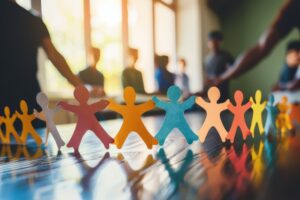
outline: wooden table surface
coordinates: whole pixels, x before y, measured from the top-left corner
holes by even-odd
[[[241,140],[241,136],[237,135],[237,145],[222,144],[216,132],[212,130],[204,144],[196,142],[191,145],[187,145],[184,139],[176,129],[171,134],[163,147],[156,147],[149,151],[136,134],[131,134],[121,150],[116,149],[113,144],[107,152],[92,133],[87,133],[80,148],[80,155],[74,155],[71,149],[63,148],[59,154],[50,136],[48,148],[43,150],[35,147],[9,146],[1,146],[0,169],[0,200],[7,200],[13,199],[20,200],[32,199],[37,200],[56,199],[60,200],[101,199],[273,199],[300,199],[300,137],[298,133],[288,134],[276,139],[272,138],[257,137],[253,140],[248,138],[245,145]],[[161,126],[163,117],[158,116],[146,117],[143,120],[152,134],[156,133]],[[205,117],[202,113],[188,113],[186,116],[193,130],[199,130]],[[102,122],[104,128],[113,136],[117,133],[122,123],[121,119]],[[71,136],[75,126],[74,124],[58,126],[63,138],[67,142]],[[229,128],[231,117],[225,113],[223,117]]]

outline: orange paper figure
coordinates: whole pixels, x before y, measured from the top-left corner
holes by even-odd
[[[161,108],[166,111],[166,116],[164,120],[163,124],[161,128],[155,137],[158,141],[160,145],[163,145],[167,137],[174,128],[176,128],[181,131],[181,132],[184,136],[185,137],[188,144],[190,144],[194,141],[198,140],[198,136],[192,131],[185,118],[184,113],[187,109],[191,108],[195,103],[195,96],[192,96],[182,103],[178,101],[181,96],[181,92],[179,87],[175,86],[170,86],[167,91],[167,95],[170,100],[170,102],[164,102],[160,100],[155,96],[154,95],[153,100],[156,104],[156,106]]]
[[[65,145],[64,141],[62,140],[54,122],[53,117],[54,119],[54,115],[57,109],[50,109],[48,106],[49,102],[48,98],[45,93],[39,92],[41,93],[38,93],[36,98],[37,102],[40,106],[42,108],[42,112],[37,112],[35,109],[34,113],[37,118],[41,120],[46,122],[46,127],[47,125],[46,132],[46,138],[45,142],[47,145],[48,141],[48,139],[49,133],[50,131],[54,139],[59,150],[60,150],[61,147]]]
[[[259,133],[261,134],[265,131],[264,130],[262,119],[262,114],[266,106],[267,102],[268,101],[261,102],[262,96],[262,92],[259,90],[257,90],[255,94],[255,102],[252,97],[250,97],[251,107],[253,111],[252,121],[251,123],[250,130],[252,134],[252,137],[254,137],[255,126],[257,125],[259,129]]]
[[[89,130],[93,131],[100,140],[104,145],[107,150],[109,148],[109,144],[114,142],[113,138],[110,137],[97,120],[95,116],[95,113],[104,109],[109,103],[108,101],[102,100],[90,105],[87,103],[89,98],[89,93],[87,89],[82,85],[76,87],[74,91],[74,95],[75,99],[79,102],[79,105],[71,105],[65,102],[60,102],[58,105],[62,107],[65,110],[75,113],[78,118],[77,124],[73,134],[70,140],[67,145],[67,147],[72,147],[77,152],[84,134]]]
[[[278,128],[281,132],[281,133],[285,133],[287,130],[291,130],[293,127],[290,118],[289,113],[288,113],[291,107],[291,106],[288,102],[288,100],[286,96],[283,96],[281,102],[279,102],[277,106],[279,111],[279,113],[277,117],[276,124]]]
[[[297,104],[293,104],[291,108],[290,117],[290,119],[292,122],[300,124],[300,106],[299,104],[295,105]]]
[[[7,142],[3,134],[1,128],[0,131],[0,140],[2,144],[6,144]]]
[[[35,118],[34,114],[29,114],[28,111],[28,106],[25,100],[22,100],[20,103],[20,107],[22,114],[20,114],[17,110],[16,113],[17,117],[19,118],[22,123],[22,127],[21,140],[23,144],[26,144],[26,141],[27,139],[29,133],[39,146],[42,144],[42,140],[38,133],[35,130],[32,124],[32,121],[36,119]]]
[[[124,120],[123,124],[122,124],[121,128],[115,138],[115,142],[116,146],[120,149],[123,145],[130,132],[136,132],[142,139],[145,143],[148,149],[151,149],[153,145],[158,144],[157,140],[148,132],[141,119],[142,114],[148,111],[153,109],[155,106],[154,101],[150,100],[145,103],[139,105],[135,105],[136,94],[135,90],[131,87],[126,87],[124,91],[124,99],[126,104],[122,105],[118,104],[112,100],[110,102],[108,108],[114,111],[119,113],[123,116]]]
[[[5,136],[1,136],[3,137],[3,144],[9,144],[11,143],[10,138],[11,135],[13,135],[15,139],[18,144],[22,144],[21,138],[19,136],[17,132],[14,127],[14,123],[17,117],[16,114],[14,114],[11,116],[10,112],[10,108],[6,106],[4,109],[4,113],[5,115],[4,117],[0,117],[0,124],[4,123],[6,132],[5,131]]]
[[[198,134],[200,138],[200,142],[203,143],[205,140],[210,129],[210,128],[215,127],[219,134],[223,143],[224,142],[226,141],[226,137],[228,133],[226,129],[225,129],[220,116],[221,112],[222,112],[228,108],[229,100],[223,103],[217,103],[220,97],[220,92],[218,88],[216,87],[212,87],[208,90],[208,94],[209,102],[204,101],[201,97],[196,98],[196,102],[199,106],[203,107],[207,114],[206,118],[201,128],[198,132]]]
[[[247,102],[246,104],[242,105],[243,100],[244,98],[243,93],[239,90],[237,90],[234,95],[235,103],[236,101],[236,106],[234,106],[231,102],[228,106],[228,108],[234,115],[234,117],[231,128],[229,132],[227,137],[230,141],[232,144],[234,141],[238,126],[241,130],[242,131],[243,139],[246,140],[247,136],[252,134],[247,126],[244,115],[245,115],[245,113],[251,106],[251,102]]]

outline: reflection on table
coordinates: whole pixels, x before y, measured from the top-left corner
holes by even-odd
[[[234,145],[222,144],[218,135],[213,130],[208,134],[207,142],[203,145],[197,142],[191,145],[187,145],[183,136],[175,129],[169,137],[163,147],[156,147],[152,150],[148,150],[136,134],[131,134],[125,144],[123,149],[117,150],[113,145],[107,152],[93,134],[87,133],[79,150],[80,154],[74,154],[71,149],[63,148],[59,154],[53,141],[50,139],[48,148],[44,150],[31,147],[11,146],[0,146],[0,199],[93,199],[97,200],[102,199],[297,199],[300,192],[298,188],[300,183],[300,136],[298,131],[294,134],[289,134],[279,139],[268,139],[262,138],[253,140],[248,138],[246,143],[238,143]],[[185,115],[193,130],[199,130],[204,119],[203,114],[197,112]],[[152,134],[157,133],[162,123],[162,117],[145,117],[143,120]],[[112,136],[116,134],[123,121],[118,119],[102,122],[103,126]],[[68,141],[73,131],[75,126],[71,124],[58,126],[64,140]]]

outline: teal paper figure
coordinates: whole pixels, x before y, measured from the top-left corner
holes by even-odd
[[[270,128],[272,128],[275,133],[277,132],[277,128],[276,123],[277,116],[279,112],[278,113],[278,109],[276,105],[274,105],[274,96],[270,94],[268,102],[266,106],[267,112],[267,117],[265,125],[265,133],[269,134]]]
[[[168,199],[170,198],[171,200],[176,194],[176,193],[181,186],[184,187],[189,187],[187,182],[184,179],[185,176],[189,168],[193,161],[193,154],[192,150],[189,149],[186,154],[184,158],[183,157],[183,162],[180,167],[176,170],[175,169],[175,168],[171,166],[170,161],[166,156],[164,149],[160,149],[157,155],[165,167],[165,168],[169,175],[171,181],[172,189]],[[182,197],[178,199],[182,199],[184,197]]]
[[[179,88],[176,86],[172,86],[168,88],[167,95],[170,100],[170,102],[164,102],[160,100],[155,96],[151,99],[156,103],[156,106],[161,108],[166,111],[166,116],[164,120],[162,128],[160,130],[155,137],[158,141],[160,145],[164,144],[165,140],[171,131],[175,128],[176,128],[182,132],[182,133],[185,137],[188,143],[189,144],[190,144],[194,141],[198,140],[198,136],[192,131],[187,122],[184,116],[184,111],[190,108],[194,105],[195,101],[195,96],[190,97],[189,99],[182,103],[178,101],[181,96],[181,92]]]

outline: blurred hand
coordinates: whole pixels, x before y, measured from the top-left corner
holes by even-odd
[[[274,84],[276,85],[272,86],[272,90],[273,92],[278,91],[280,91],[281,90],[279,84]]]
[[[222,78],[218,77],[209,77],[208,79],[207,77],[206,83],[207,85],[212,86],[217,86],[223,82]]]

